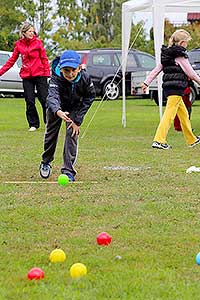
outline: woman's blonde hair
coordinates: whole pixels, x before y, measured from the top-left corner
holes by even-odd
[[[20,37],[23,38],[24,37],[24,33],[29,30],[29,29],[33,27],[34,29],[34,26],[28,22],[24,22],[21,27],[20,30]]]
[[[187,31],[183,29],[178,29],[180,30],[176,30],[171,36],[169,40],[169,46],[172,46],[173,44],[177,45],[180,41],[185,41],[187,42],[191,40],[191,36]]]

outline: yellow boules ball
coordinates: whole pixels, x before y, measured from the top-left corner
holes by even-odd
[[[60,262],[64,262],[66,258],[66,256],[65,252],[61,249],[56,249],[54,250],[50,253],[50,254],[49,258],[52,263]]]
[[[87,273],[87,269],[85,265],[81,263],[76,263],[72,265],[70,269],[70,276],[73,278],[79,278],[86,275]]]

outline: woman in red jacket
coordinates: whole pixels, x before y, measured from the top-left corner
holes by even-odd
[[[12,55],[2,68],[0,70],[0,76],[1,76],[12,67],[20,55],[22,59],[22,66],[20,72],[20,76],[23,81],[24,94],[26,103],[26,115],[29,126],[29,131],[34,131],[40,126],[38,113],[35,104],[35,87],[37,91],[38,100],[40,101],[43,111],[43,119],[46,124],[46,99],[48,91],[48,86],[47,79],[50,75],[50,68],[47,56],[41,40],[37,38],[34,29],[34,27],[30,24],[26,22],[21,27],[20,35],[20,39],[16,42],[14,50]]]

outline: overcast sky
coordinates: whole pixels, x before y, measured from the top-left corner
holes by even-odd
[[[151,28],[153,23],[152,19],[152,15],[151,13],[143,12],[136,12],[135,14],[134,12],[133,22],[136,23],[140,21],[143,21],[145,25],[145,28],[148,35],[150,29]],[[187,22],[187,13],[168,13],[165,17],[170,20],[170,22],[180,23],[185,22]]]

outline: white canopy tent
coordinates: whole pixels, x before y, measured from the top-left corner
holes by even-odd
[[[200,12],[200,0],[133,0],[122,3],[122,66],[123,80],[122,85],[123,87],[122,92],[123,98],[122,119],[122,123],[125,128],[126,126],[126,106],[125,83],[125,78],[126,64],[129,47],[131,27],[132,22],[133,14],[138,11],[143,12],[151,12],[153,19],[154,44],[155,50],[156,63],[160,62],[160,50],[164,40],[164,24],[165,14],[169,13],[188,12]],[[162,91],[161,87],[162,85],[161,80],[161,76],[158,76],[158,87],[159,105],[160,117],[162,117]]]

